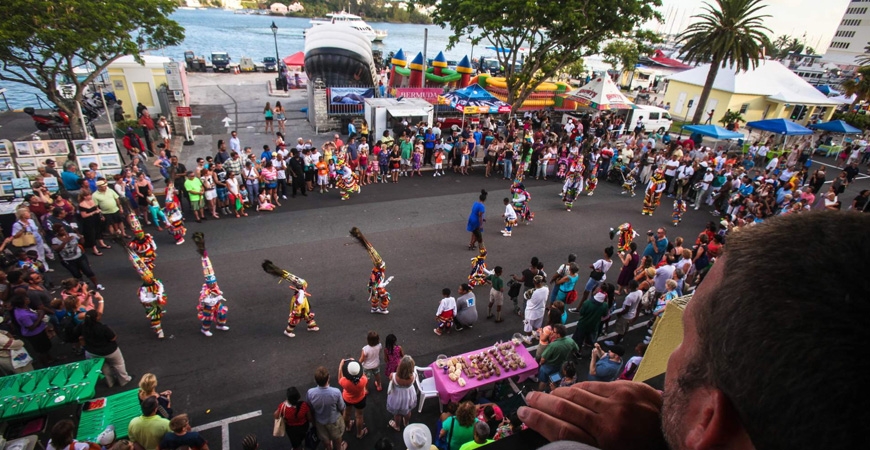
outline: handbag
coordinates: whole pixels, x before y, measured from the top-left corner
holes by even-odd
[[[13,368],[18,369],[22,368],[30,364],[33,360],[33,359],[24,348],[19,349],[10,349],[11,363]]]
[[[23,222],[18,222],[23,225],[24,231],[22,234],[12,240],[12,244],[17,247],[21,248],[28,247],[32,246],[36,244],[36,240],[34,236],[28,229],[28,225]]]
[[[305,448],[310,450],[314,450],[318,448],[321,441],[319,436],[316,431],[316,427],[313,425],[311,425],[308,430],[306,434],[305,441]]]
[[[285,406],[283,402],[279,409],[279,417],[274,419],[273,432],[273,437],[281,437],[285,436],[286,432],[286,426],[284,418],[284,408]]]
[[[565,303],[569,305],[576,301],[578,296],[577,291],[573,289],[569,291],[568,291],[565,298]]]

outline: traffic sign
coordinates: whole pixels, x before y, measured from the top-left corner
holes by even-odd
[[[178,117],[192,117],[192,114],[191,107],[187,106],[180,106],[176,107],[176,113]]]

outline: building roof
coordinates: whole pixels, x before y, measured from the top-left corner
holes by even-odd
[[[777,61],[767,60],[761,60],[756,68],[743,72],[736,72],[733,68],[723,67],[719,71],[713,85],[713,89],[736,94],[766,96],[769,100],[782,103],[824,105],[836,104],[796,74]],[[696,68],[670,76],[669,80],[676,81],[703,87],[711,64],[705,64]]]
[[[173,60],[169,57],[150,55],[141,55],[145,67],[156,67],[163,68],[163,64],[171,62]],[[138,63],[137,63],[132,55],[126,55],[119,58],[110,64],[108,68],[117,67],[123,67],[136,66],[143,67]]]
[[[676,69],[691,69],[693,66],[684,63],[678,60],[671,58],[666,57],[662,50],[658,49],[654,51],[654,56],[649,58],[652,61],[660,65]]]

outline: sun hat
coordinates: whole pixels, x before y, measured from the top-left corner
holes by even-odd
[[[432,445],[432,436],[428,426],[420,423],[414,423],[408,425],[403,432],[403,440],[405,445],[408,450],[429,450]]]

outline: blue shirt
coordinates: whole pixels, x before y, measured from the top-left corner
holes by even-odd
[[[69,191],[75,191],[80,189],[79,183],[80,177],[73,172],[67,171],[63,171],[61,174],[61,178],[65,189]]]
[[[485,217],[485,205],[479,201],[474,203],[468,221],[467,227],[467,231],[473,232],[479,228],[482,228],[481,218]]]
[[[433,149],[435,144],[435,134],[430,132],[425,134],[425,137],[424,148],[429,149]]]
[[[270,161],[272,160],[272,152],[268,150],[264,150],[261,154],[260,158],[261,160]]]
[[[316,422],[322,425],[335,423],[339,419],[340,414],[345,408],[345,402],[343,401],[341,391],[333,387],[322,387],[316,386],[308,390],[307,395],[307,400],[314,411],[314,417]]]
[[[348,122],[348,135],[351,136],[355,135],[356,134],[356,130],[354,125],[351,121],[349,124]]]
[[[613,380],[616,376],[621,366],[621,362],[612,361],[607,355],[596,363],[596,375],[589,374],[588,381],[597,381],[608,382]]]
[[[650,256],[652,260],[654,265],[658,264],[663,256],[667,248],[668,242],[668,238],[664,238],[660,239],[655,239],[654,242],[650,242],[646,247],[642,256]]]

